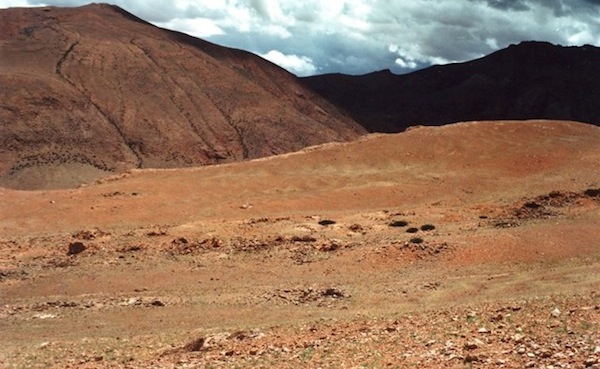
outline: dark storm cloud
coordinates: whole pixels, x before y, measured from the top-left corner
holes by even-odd
[[[525,11],[530,9],[525,0],[486,0],[487,4],[491,7],[499,9],[508,9],[521,11]]]
[[[469,60],[525,40],[537,40],[566,45],[600,44],[600,0],[327,0],[284,1],[277,0],[107,0],[146,20],[167,28],[176,29],[224,45],[248,50],[264,57],[299,75],[336,72],[357,74],[388,68],[400,73],[435,64]],[[78,0],[0,0],[0,6],[35,5],[79,6],[87,2]]]

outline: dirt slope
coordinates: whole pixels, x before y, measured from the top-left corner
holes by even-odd
[[[133,168],[181,167],[228,162],[289,152],[320,143],[353,139],[365,131],[334,107],[299,84],[295,76],[258,57],[243,51],[224,48],[186,35],[157,28],[114,6],[94,4],[78,8],[16,8],[0,10],[0,184],[8,187],[29,189],[73,187],[99,177]]]
[[[246,162],[188,169],[136,170],[76,190],[20,191],[0,188],[0,342],[0,365],[6,367],[103,368],[242,367],[321,368],[358,367],[381,368],[450,368],[597,367],[600,362],[600,230],[600,128],[580,123],[539,121],[517,122],[505,121],[418,128],[396,135],[372,135],[353,143],[330,144],[296,153]]]
[[[559,119],[579,121],[600,125],[600,111],[596,102],[600,96],[600,91],[597,87],[600,82],[600,49],[590,45],[579,47],[562,47],[543,42],[522,42],[478,59],[466,62],[432,67],[404,75],[394,75],[388,70],[360,76],[351,76],[335,74],[302,78],[305,84],[351,114],[353,118],[372,132],[399,132],[412,125],[441,125],[460,121],[520,119]]]
[[[489,197],[518,198],[534,191],[540,194],[552,191],[559,180],[561,189],[569,190],[587,185],[593,186],[592,179],[600,174],[597,169],[599,129],[591,125],[563,122],[530,121],[526,122],[497,122],[463,123],[436,128],[421,127],[399,135],[374,135],[355,143],[328,145],[306,151],[240,164],[231,164],[184,170],[134,170],[99,185],[68,191],[27,193],[3,190],[4,203],[15,211],[3,214],[0,233],[19,233],[22,224],[24,233],[62,230],[71,231],[94,222],[111,227],[127,224],[134,226],[157,223],[179,224],[200,219],[225,216],[262,216],[293,212],[345,210],[407,206],[412,204],[458,206],[470,201],[484,201]],[[245,203],[253,203],[253,208],[242,211],[238,208]],[[122,192],[127,196],[104,196]],[[73,219],[66,214],[77,214]]]

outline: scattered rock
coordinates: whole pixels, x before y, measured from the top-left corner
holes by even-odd
[[[483,346],[484,344],[484,342],[478,339],[474,339],[465,343],[463,347],[467,350],[474,350],[479,348]]]
[[[301,289],[289,289],[277,290],[271,295],[265,297],[269,300],[276,298],[287,303],[296,304],[317,303],[320,305],[323,303],[349,298],[350,296],[342,290],[334,287],[328,287],[320,290],[311,288]]]
[[[523,206],[526,208],[533,209],[537,209],[542,207],[543,206],[533,201],[529,201],[531,202],[526,202]]]
[[[205,341],[205,337],[200,337],[190,342],[183,347],[184,352],[197,352],[201,350],[204,345]]]
[[[344,292],[336,288],[325,288],[327,289],[323,290],[322,295],[325,296],[336,298],[341,298],[345,297],[345,296]]]
[[[189,242],[186,238],[182,237],[180,237],[172,241],[173,244],[180,244],[178,245],[184,244],[188,244]]]
[[[43,313],[33,314],[33,318],[42,319],[42,320],[47,319],[54,319],[58,317],[58,316],[54,314]]]
[[[86,246],[81,242],[77,241],[78,242],[74,242],[70,243],[68,248],[67,255],[75,255],[80,253],[86,250]]]
[[[557,318],[561,315],[561,311],[557,308],[555,308],[551,313],[552,316],[556,318]]]
[[[83,240],[92,240],[96,238],[96,233],[88,230],[80,230],[82,231],[75,232],[72,236],[73,238]]]
[[[504,316],[500,313],[498,313],[490,318],[490,321],[493,322],[499,322],[503,320],[504,318]]]
[[[341,246],[341,244],[336,240],[329,240],[329,242],[322,244],[319,248],[320,251],[329,252],[334,251],[340,248]]]
[[[142,304],[142,300],[137,298],[131,297],[133,298],[129,298],[124,304],[125,305],[132,306],[136,305],[140,305]]]
[[[158,300],[155,300],[150,303],[151,306],[160,307],[164,307],[165,305],[162,301]]]
[[[517,227],[521,224],[519,222],[513,221],[498,221],[500,222],[496,222],[494,225],[495,228],[508,228]]]
[[[119,191],[114,191],[116,192],[106,193],[102,194],[103,197],[108,197],[106,198],[121,196],[127,195],[123,192]]]
[[[309,235],[306,235],[302,236],[292,236],[290,239],[291,242],[298,242],[309,243],[316,242],[316,238],[313,237]]]
[[[598,363],[598,359],[594,358],[589,358],[584,361],[585,368],[586,367],[590,367]]]
[[[436,290],[441,287],[441,282],[437,281],[433,282],[428,282],[423,285],[424,290],[425,289],[432,290]]]
[[[357,233],[365,234],[366,233],[363,228],[360,224],[352,224],[349,228],[350,231]]]
[[[141,251],[142,250],[142,246],[138,245],[132,245],[116,250],[119,252],[124,253]]]
[[[517,333],[512,338],[515,343],[522,343],[525,336],[523,334]]]
[[[219,248],[223,245],[223,241],[217,238],[213,237],[211,238],[205,239],[199,243],[203,246],[205,247],[212,248],[212,249]]]
[[[465,356],[464,361],[466,363],[470,363],[479,361],[479,357],[478,356],[473,354],[470,354]]]
[[[167,231],[165,230],[153,230],[146,233],[146,235],[150,237],[154,237],[163,236],[167,235]]]

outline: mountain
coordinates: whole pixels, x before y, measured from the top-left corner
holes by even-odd
[[[98,4],[75,8],[16,8],[0,10],[0,186],[24,189],[55,188],[74,186],[106,175],[137,168],[180,167],[230,162],[289,152],[325,142],[352,140],[365,132],[363,128],[331,104],[303,86],[296,77],[271,63],[247,52],[218,46],[184,34],[158,28],[115,6]]]
[[[345,110],[368,130],[374,132],[399,132],[413,125],[439,125],[461,121],[511,119],[557,119],[572,120],[600,125],[600,49],[589,45],[578,47],[563,47],[541,42],[523,42],[473,61],[432,67],[404,75],[395,75],[387,70],[360,76],[333,74],[303,78],[304,84]]]

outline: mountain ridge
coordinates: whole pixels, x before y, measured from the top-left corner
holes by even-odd
[[[277,66],[246,51],[225,48],[178,32],[158,28],[115,6],[103,4],[92,4],[77,8],[14,8],[0,11],[0,65],[3,69],[0,73],[0,121],[3,127],[0,139],[0,185],[21,188],[48,188],[77,185],[105,175],[133,168],[194,166],[249,159],[284,153],[327,142],[351,140],[364,133],[364,129],[331,104],[301,85],[295,76]],[[64,183],[54,174],[68,167],[71,179]]]
[[[552,119],[571,120],[600,125],[600,109],[594,107],[600,95],[600,56],[600,49],[593,46],[558,46],[545,42],[527,41],[497,51],[481,58],[465,62],[433,66],[407,74],[396,75],[387,70],[356,76],[333,74],[301,78],[307,86],[350,113],[352,117],[371,132],[399,132],[412,125],[438,125],[471,120],[532,119]]]

